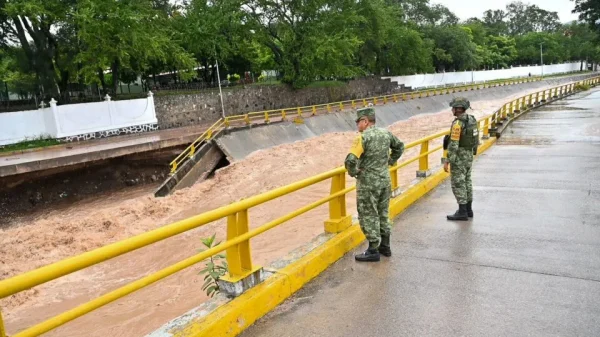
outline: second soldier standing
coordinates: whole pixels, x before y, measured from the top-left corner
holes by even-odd
[[[464,221],[473,216],[472,206],[473,196],[471,177],[471,171],[474,155],[476,154],[479,143],[479,134],[478,125],[475,117],[466,113],[466,111],[470,106],[469,100],[463,97],[456,97],[450,103],[455,119],[452,124],[451,128],[447,154],[447,158],[444,164],[444,170],[451,173],[451,186],[459,207],[457,211],[452,215],[447,216],[447,220],[460,220]]]
[[[386,129],[375,126],[376,121],[374,108],[358,109],[356,122],[359,134],[355,140],[350,151],[345,160],[345,166],[351,176],[357,178],[357,208],[360,227],[369,242],[369,248],[363,253],[355,256],[356,260],[362,262],[375,262],[380,260],[380,254],[391,256],[390,238],[391,230],[391,224],[389,218],[389,204],[392,191],[389,167],[395,164],[401,156],[404,150],[404,145],[399,139]]]

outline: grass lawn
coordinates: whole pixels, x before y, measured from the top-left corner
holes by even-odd
[[[19,142],[19,143],[2,146],[0,146],[0,153],[4,153],[23,150],[38,148],[46,147],[60,144],[59,140],[53,139],[33,139],[35,140],[30,140]]]

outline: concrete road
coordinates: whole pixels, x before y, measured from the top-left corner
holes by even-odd
[[[381,263],[361,264],[354,262],[353,255],[365,249],[365,245],[339,261],[294,296],[243,333],[242,337],[375,336],[600,336],[600,91],[596,90],[574,96],[530,113],[513,123],[500,139],[498,144],[480,156],[474,167],[474,220],[467,222],[449,222],[444,217],[455,210],[455,201],[447,181],[401,215],[396,221],[392,236],[393,258],[383,258]]]

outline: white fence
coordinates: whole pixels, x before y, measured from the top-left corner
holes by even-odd
[[[494,70],[479,71],[452,72],[431,74],[421,74],[404,76],[382,77],[385,79],[389,78],[392,81],[414,88],[423,88],[453,84],[474,83],[503,79],[523,77],[536,76],[545,75],[549,75],[579,71],[581,65],[580,61],[575,63],[571,63],[537,66],[525,66]],[[584,70],[587,70],[587,65],[584,61]]]
[[[113,101],[107,96],[104,102],[64,105],[57,106],[56,101],[52,100],[49,107],[36,110],[5,113],[0,113],[0,145],[14,144],[22,141],[41,137],[60,138],[68,138],[92,135],[88,138],[96,138],[96,133],[117,133],[117,130],[144,125],[153,125],[157,124],[153,95],[150,91],[147,98],[122,101]]]

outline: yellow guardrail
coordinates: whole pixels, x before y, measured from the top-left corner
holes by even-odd
[[[250,239],[287,221],[329,202],[329,216],[324,225],[325,232],[338,233],[351,226],[351,219],[346,206],[346,194],[354,190],[356,186],[346,187],[346,169],[340,167],[270,191],[165,226],[55,263],[0,281],[0,299],[4,298],[127,253],[227,217],[227,239],[223,243],[140,279],[15,334],[11,337],[27,337],[40,335],[149,285],[202,261],[223,251],[227,251],[226,258],[229,265],[227,279],[238,280],[250,274],[257,267],[252,264]],[[331,179],[331,189],[329,194],[286,215],[250,230],[248,213],[249,209],[321,182]],[[505,104],[491,115],[481,118],[477,123],[484,137],[488,136],[491,130],[518,111],[522,112],[549,98],[571,93],[577,84],[569,84],[520,97]],[[415,157],[397,164],[390,168],[392,187],[398,189],[398,170],[414,162],[419,160],[419,171],[429,170],[429,155],[441,150],[442,145],[429,150],[431,141],[449,134],[448,130],[428,136],[405,145],[406,150],[420,146],[420,153]],[[579,84],[594,85],[599,83],[600,78],[594,78],[576,83]],[[7,337],[0,311],[0,337]]]
[[[171,170],[171,174],[175,173],[187,159],[191,158],[202,144],[217,135],[224,129],[232,125],[249,125],[255,122],[268,123],[272,120],[286,120],[289,118],[302,118],[323,113],[339,112],[349,108],[367,107],[368,104],[379,105],[394,102],[404,101],[459,92],[477,90],[494,87],[540,81],[542,77],[534,77],[525,79],[511,80],[493,81],[486,83],[433,89],[386,95],[361,99],[342,101],[315,105],[263,111],[231,116],[220,119],[203,133],[179,155],[170,163]]]

